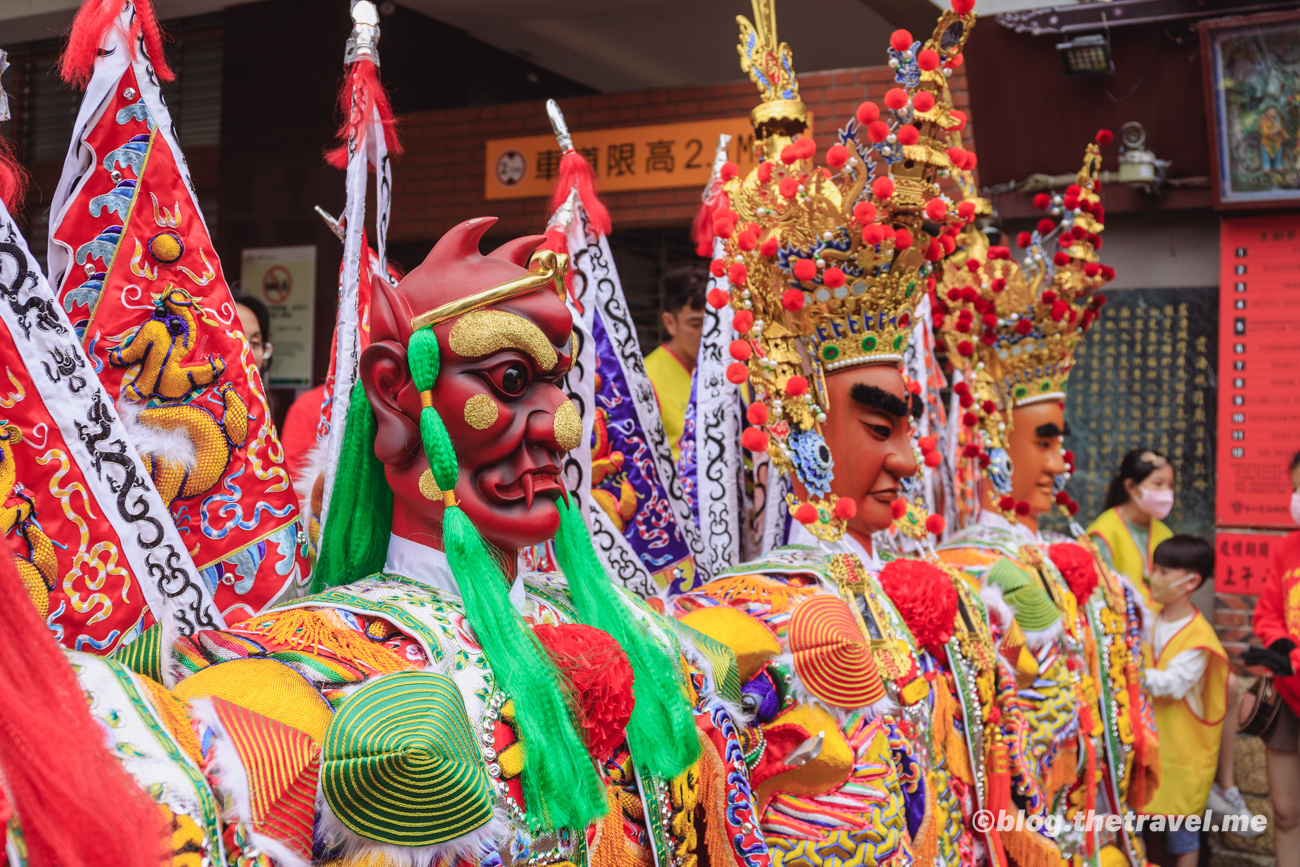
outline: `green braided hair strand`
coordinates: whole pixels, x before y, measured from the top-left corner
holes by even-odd
[[[317,593],[362,579],[383,569],[391,529],[393,495],[385,477],[383,465],[374,453],[376,419],[359,378],[352,389],[344,436],[315,569],[312,574],[311,593]]]
[[[628,655],[633,669],[636,699],[627,729],[629,746],[637,766],[667,780],[677,776],[699,757],[699,742],[692,709],[676,677],[679,668],[667,651],[634,616],[612,583],[595,552],[586,526],[577,508],[559,500],[557,506],[562,520],[554,544],[557,557],[583,622],[600,629],[614,637]]]
[[[525,768],[522,778],[527,818],[534,826],[581,829],[607,812],[606,795],[584,741],[575,728],[558,670],[516,612],[508,596],[509,583],[492,552],[464,511],[449,498],[443,516],[443,543],[448,562],[461,593],[467,617],[499,683],[514,702],[519,733],[525,749]],[[459,468],[452,442],[437,411],[427,404],[420,414],[422,440],[437,485],[447,494],[454,490]],[[430,392],[439,371],[439,350],[436,335],[427,326],[412,335],[407,356],[415,384],[422,393]]]

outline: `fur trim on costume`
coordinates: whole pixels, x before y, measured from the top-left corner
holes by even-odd
[[[168,460],[179,464],[188,471],[197,468],[197,458],[195,444],[183,430],[168,431],[140,421],[139,416],[144,407],[131,401],[123,400],[117,403],[118,414],[132,444],[141,456]]]
[[[1063,622],[1059,620],[1046,629],[1035,631],[1023,630],[1026,640],[1026,644],[1035,654],[1063,634]]]
[[[373,841],[356,834],[345,827],[333,812],[323,794],[318,794],[317,801],[318,815],[316,832],[330,847],[342,844],[342,861],[352,867],[433,867],[440,864],[453,864],[462,857],[471,864],[481,861],[485,844],[498,844],[510,835],[509,825],[499,808],[487,823],[472,831],[440,844],[421,847],[406,847]]]
[[[1000,588],[992,585],[985,585],[979,589],[979,594],[992,620],[996,620],[1003,633],[1014,618],[1014,613],[1005,600]]]
[[[214,789],[219,789],[224,806],[223,817],[227,820],[234,819],[241,823],[248,834],[253,847],[270,857],[278,867],[310,867],[310,862],[279,841],[264,834],[253,820],[251,804],[251,788],[245,768],[210,698],[199,698],[191,702],[192,717],[201,729],[205,727],[212,731],[210,753],[205,769],[207,779]],[[314,800],[318,793],[313,793]]]

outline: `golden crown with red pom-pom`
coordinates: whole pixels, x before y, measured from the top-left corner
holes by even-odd
[[[1095,292],[1115,275],[1113,270],[1097,261],[1105,215],[1099,194],[1100,149],[1097,143],[1090,143],[1076,181],[1060,196],[1038,195],[1035,204],[1060,218],[1043,217],[1034,231],[1021,233],[1018,242],[1029,251],[1022,264],[1012,260],[1010,248],[990,245],[986,234],[971,227],[962,234],[962,248],[946,261],[932,298],[938,327],[953,362],[962,371],[963,381],[954,386],[962,408],[963,456],[978,461],[997,494],[1001,511],[1014,514],[1017,504],[1011,497],[1010,464],[1005,450],[1015,407],[1048,400],[1065,401],[1076,345],[1098,316],[1106,297]],[[1110,140],[1103,130],[1097,141]]]
[[[758,166],[742,178],[732,163],[723,169],[725,198],[712,214],[714,232],[724,240],[722,255],[713,262],[713,274],[730,278],[730,292],[714,289],[709,300],[716,308],[730,303],[735,310],[730,380],[751,383],[755,396],[741,444],[753,451],[767,450],[780,471],[795,473],[809,493],[809,502],[796,505],[795,516],[821,539],[840,539],[855,506],[830,494],[831,458],[818,426],[826,420],[825,374],[848,366],[877,363],[901,364],[911,332],[913,312],[940,260],[955,249],[958,230],[973,217],[974,206],[952,202],[939,185],[955,171],[974,167],[974,154],[960,147],[965,115],[953,108],[948,82],[975,19],[972,0],[958,0],[942,14],[932,36],[922,43],[901,29],[891,36],[890,56],[896,84],[884,97],[885,111],[873,102],[863,102],[819,163],[795,77],[790,48],[777,40],[773,0],[754,0],[755,23],[739,17],[741,64],[759,88],[763,101],[752,113]]]

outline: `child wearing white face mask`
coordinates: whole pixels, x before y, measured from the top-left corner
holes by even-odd
[[[1150,579],[1151,593],[1162,609],[1154,628],[1153,645],[1148,648],[1146,680],[1153,699],[1160,740],[1160,783],[1153,797],[1140,811],[1151,816],[1182,817],[1203,813],[1217,772],[1222,731],[1228,705],[1227,686],[1229,667],[1227,656],[1212,627],[1191,601],[1191,593],[1213,573],[1214,548],[1202,538],[1177,534],[1156,547]],[[1177,857],[1177,867],[1195,867],[1199,845],[1198,834],[1181,827],[1175,830],[1169,820],[1165,838],[1166,852]]]
[[[1111,482],[1105,502],[1106,510],[1089,526],[1088,531],[1097,543],[1103,557],[1115,572],[1125,575],[1142,595],[1149,608],[1158,614],[1159,606],[1151,597],[1148,580],[1152,565],[1152,554],[1158,545],[1174,534],[1163,520],[1173,508],[1175,471],[1165,456],[1148,449],[1138,449],[1125,454],[1116,477]]]

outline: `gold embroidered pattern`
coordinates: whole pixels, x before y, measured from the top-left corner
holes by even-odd
[[[515,314],[498,310],[477,310],[464,315],[453,326],[449,339],[449,347],[462,358],[480,358],[505,349],[515,349],[529,354],[543,370],[550,371],[556,367],[558,356],[553,346],[537,325]]]
[[[560,447],[566,451],[571,451],[580,445],[582,437],[582,424],[580,415],[572,402],[567,400],[556,409],[553,424],[555,438]]]
[[[498,419],[499,411],[497,403],[489,397],[483,394],[474,394],[464,404],[463,412],[465,421],[476,430],[485,430],[494,424]]]

